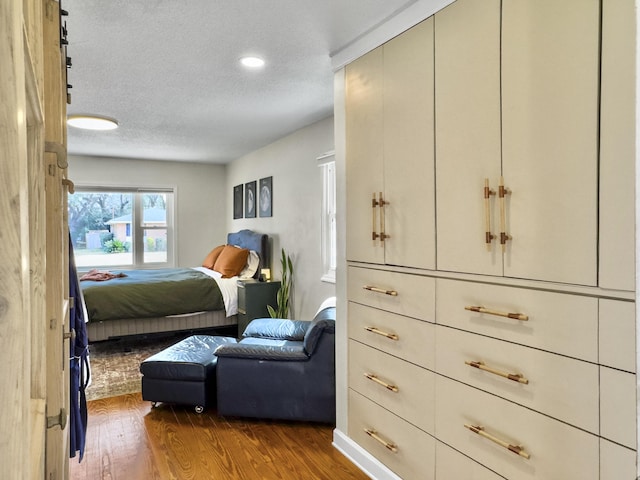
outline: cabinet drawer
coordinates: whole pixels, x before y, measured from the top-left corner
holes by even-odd
[[[533,290],[529,289],[442,279],[438,279],[436,285],[438,300],[436,313],[437,323],[537,348],[596,363],[598,362],[598,304],[595,298]],[[480,313],[464,309],[470,306],[480,306],[497,312],[526,314],[529,320],[520,320],[487,313]]]
[[[356,392],[349,389],[349,437],[403,479],[434,480],[435,451],[435,442],[434,438]],[[373,432],[377,439],[367,434],[365,430]]]
[[[619,443],[630,448],[636,449],[636,375],[600,366],[600,429],[600,436]]]
[[[600,439],[600,480],[623,480],[627,479],[632,480],[636,477],[636,451],[619,446],[604,439]]]
[[[435,310],[435,282],[433,278],[415,275],[384,271],[359,267],[348,267],[347,295],[349,300],[358,303],[407,316],[433,322]]]
[[[379,351],[350,339],[349,346],[349,387],[353,389],[416,426],[432,434],[434,433],[434,373],[430,371]]]
[[[508,479],[529,480],[599,480],[599,441],[598,437],[508,401],[450,379],[436,375],[436,432],[437,438]],[[527,459],[465,427],[464,424],[483,427],[485,433],[514,446],[520,446],[531,457]]]
[[[483,336],[439,325],[436,329],[436,371],[446,376],[515,402],[596,434],[599,430],[598,412],[599,402],[598,366],[593,364]],[[505,378],[499,374],[522,375],[524,383]],[[464,362],[483,362],[481,368],[477,368]],[[491,371],[481,370],[488,367]]]
[[[500,476],[474,461],[440,442],[436,442],[436,478],[440,480],[503,480],[503,477]]]
[[[636,372],[636,339],[635,316],[635,302],[629,302],[605,299],[599,299],[599,342],[600,364],[634,373]]]
[[[395,314],[354,303],[349,301],[348,308],[348,337],[365,344],[429,369],[434,370],[434,334],[435,324]]]

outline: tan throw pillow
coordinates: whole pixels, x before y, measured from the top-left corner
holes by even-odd
[[[202,264],[203,267],[213,270],[216,261],[226,245],[221,245],[216,247],[207,255]]]
[[[215,262],[213,270],[221,273],[223,278],[230,278],[238,275],[244,268],[247,262],[247,259],[249,255],[249,250],[236,247],[230,245],[226,245]]]

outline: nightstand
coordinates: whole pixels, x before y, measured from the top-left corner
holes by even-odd
[[[277,293],[281,285],[280,281],[260,282],[254,279],[238,280],[238,336],[241,336],[249,322],[256,318],[270,317],[266,306],[270,304],[273,308],[277,308]]]

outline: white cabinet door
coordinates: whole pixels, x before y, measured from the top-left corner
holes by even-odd
[[[627,290],[635,290],[635,271],[634,228],[635,224],[634,199],[635,120],[636,116],[635,107],[635,9],[633,0],[603,1],[602,26],[601,118],[600,125],[600,224],[599,287]]]
[[[599,1],[595,0],[488,1],[460,0],[435,15],[435,71],[437,214],[437,269],[589,285],[597,284],[598,138]],[[508,192],[502,203],[497,197],[498,185],[502,175]],[[500,231],[509,236],[504,249],[500,246]],[[492,193],[485,201],[485,178]]]
[[[429,269],[435,269],[434,113],[433,71],[434,67],[433,38],[433,18],[429,18],[391,41],[384,45],[384,166],[385,200],[389,202],[385,207],[385,233],[390,236],[385,242],[385,263]]]
[[[428,19],[348,65],[346,69],[347,221],[350,230],[347,239],[347,260],[372,263],[409,266],[431,269],[435,268],[435,235],[433,65],[433,19]]]
[[[600,0],[504,0],[502,15],[502,66],[501,70],[503,170],[506,185],[512,192],[507,198],[507,233],[512,236],[504,262],[505,276],[589,285],[597,285],[597,239],[599,51]]]
[[[383,130],[382,85],[383,57],[382,46],[358,59],[346,67],[346,170],[347,188],[346,192],[348,233],[346,249],[347,260],[377,263],[384,263],[384,251],[380,247],[380,241],[372,238],[372,233],[378,231],[374,221],[378,223],[378,207],[372,207],[372,196],[383,191],[382,167],[383,151]]]
[[[487,231],[497,234],[498,221],[491,217],[487,228],[485,219],[484,178],[490,179],[493,190],[501,172],[500,105],[500,0],[458,0],[435,15],[435,78],[437,201],[437,269],[442,270],[498,275],[502,275],[502,257],[494,239],[488,249],[485,242]],[[489,201],[492,210],[496,202],[494,195]]]

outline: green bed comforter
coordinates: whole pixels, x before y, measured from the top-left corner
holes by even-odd
[[[225,308],[223,298],[217,283],[214,279],[201,272],[191,269],[159,269],[157,270],[112,270],[112,273],[123,273],[127,276],[104,281],[84,281],[80,282],[90,322],[119,319],[155,317],[204,311],[221,310]]]

